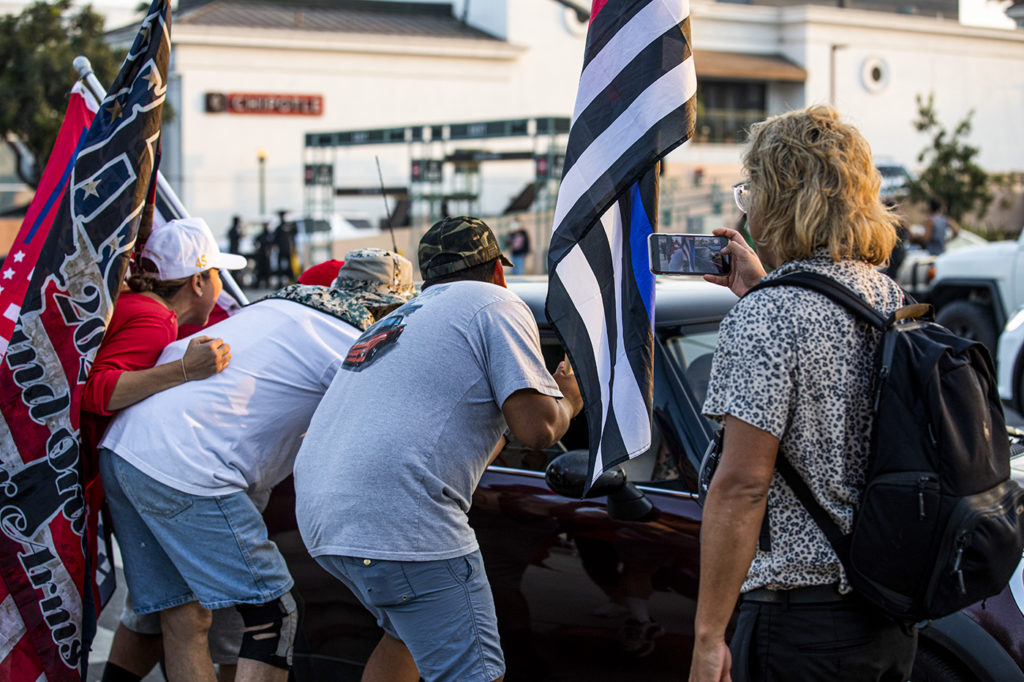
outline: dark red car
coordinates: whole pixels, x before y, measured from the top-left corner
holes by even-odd
[[[563,452],[586,450],[586,425],[578,419],[557,448],[539,453],[511,443],[485,475],[474,497],[470,520],[477,533],[495,599],[509,680],[683,680],[688,675],[699,570],[701,510],[696,501],[696,468],[710,436],[710,425],[700,414],[720,321],[737,299],[727,290],[701,281],[659,281],[657,288],[654,411],[654,444],[650,452],[625,465],[625,475],[607,476],[607,496],[584,500],[554,492],[545,479],[545,468],[558,457],[552,484],[567,492],[585,476],[585,454]],[[380,630],[352,595],[311,561],[295,528],[288,491],[277,492],[267,515],[273,538],[286,554],[305,604],[304,626],[297,646],[296,679],[357,679],[362,665],[380,637]],[[1019,570],[1003,593],[923,628],[913,680],[1024,680],[1024,584]],[[543,315],[546,279],[513,278],[509,286],[528,303],[540,324],[544,356],[553,369],[563,353]],[[638,629],[627,621],[626,598],[643,600],[658,626]]]

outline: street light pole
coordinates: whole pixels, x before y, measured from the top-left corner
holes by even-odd
[[[257,152],[259,171],[258,181],[259,185],[259,210],[261,218],[266,215],[266,198],[265,194],[266,184],[266,175],[265,171],[267,155],[267,151],[261,147]]]

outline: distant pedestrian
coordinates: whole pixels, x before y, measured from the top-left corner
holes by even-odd
[[[271,275],[271,258],[275,240],[269,228],[269,223],[263,222],[263,230],[256,240],[254,257],[255,263],[255,282],[257,288],[265,288],[270,285]]]
[[[512,220],[511,229],[508,238],[508,245],[514,270],[512,274],[525,274],[526,270],[526,260],[531,251],[531,245],[529,232],[524,226],[520,219],[520,215]]]
[[[277,248],[277,262],[276,273],[280,278],[280,285],[286,285],[292,283],[296,276],[293,265],[293,257],[295,241],[295,222],[286,221],[286,211],[278,211],[279,222],[274,232],[274,242]]]
[[[915,241],[924,247],[931,255],[940,255],[946,250],[947,240],[951,231],[954,237],[959,234],[959,225],[945,215],[940,201],[932,197],[928,202],[928,215],[923,222],[924,232]]]
[[[244,235],[242,227],[241,217],[237,215],[233,216],[232,223],[227,233],[229,244],[228,252],[233,253],[240,253],[240,245],[241,239]]]

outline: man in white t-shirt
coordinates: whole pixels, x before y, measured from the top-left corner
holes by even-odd
[[[508,265],[487,225],[475,218],[451,217],[436,223],[421,239],[418,253],[424,292],[371,327],[353,345],[312,420],[295,464],[296,513],[301,535],[315,560],[352,590],[386,632],[364,670],[363,681],[414,682],[419,679],[466,682],[493,682],[505,674],[494,605],[475,535],[467,520],[473,493],[507,426],[518,439],[539,450],[559,440],[583,405],[576,380],[566,362],[552,375],[542,360],[537,324],[525,303],[505,287],[503,264]]]
[[[411,262],[401,256],[374,248],[350,252],[331,287],[296,285],[285,287],[203,332],[231,340],[233,355],[228,369],[206,380],[186,383],[154,395],[120,412],[100,442],[100,466],[136,614],[160,612],[167,668],[171,679],[213,680],[213,665],[206,642],[211,610],[234,606],[245,624],[236,679],[285,680],[288,674],[297,616],[291,577],[277,547],[269,540],[260,512],[273,486],[288,476],[310,418],[357,336],[379,318],[413,297]],[[161,353],[160,364],[180,358],[188,339],[171,344]]]

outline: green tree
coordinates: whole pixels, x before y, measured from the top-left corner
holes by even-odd
[[[86,55],[101,83],[110,84],[119,69],[124,54],[114,51],[104,40],[104,18],[87,6],[72,12],[70,0],[55,0],[51,2],[39,1],[27,7],[19,14],[0,17],[0,135],[19,155],[19,176],[29,185],[35,187],[61,126],[70,87],[79,76],[71,65],[75,56]]]
[[[930,136],[931,144],[920,152],[917,158],[918,162],[927,164],[917,179],[911,183],[911,197],[916,200],[938,199],[942,203],[947,215],[960,222],[967,213],[984,214],[992,200],[987,173],[975,161],[980,149],[965,142],[970,132],[974,109],[949,133],[939,122],[934,105],[934,93],[929,95],[926,103],[920,94],[916,96],[919,117],[913,122],[915,129]]]

